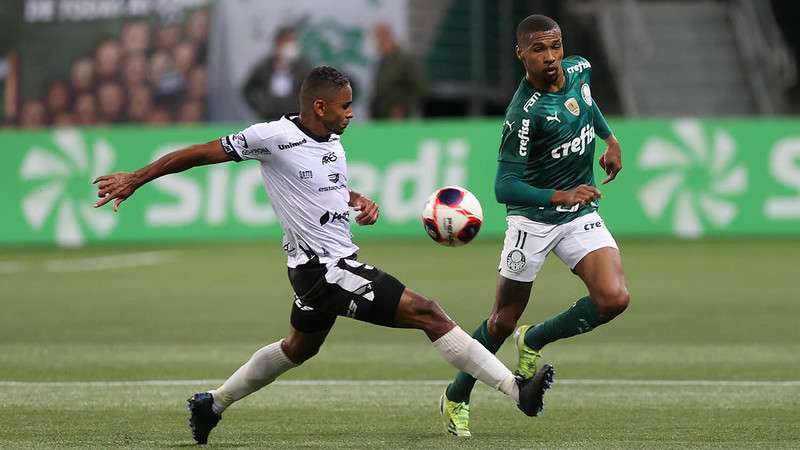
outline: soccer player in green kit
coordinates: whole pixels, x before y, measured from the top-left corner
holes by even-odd
[[[589,331],[611,320],[626,309],[629,299],[618,247],[596,211],[601,192],[595,187],[593,172],[595,137],[603,138],[607,148],[598,161],[608,176],[601,183],[611,182],[622,168],[620,146],[592,97],[590,88],[591,64],[580,56],[564,57],[560,28],[554,20],[542,15],[531,15],[518,25],[516,55],[527,71],[507,109],[502,134],[495,184],[496,199],[507,206],[507,230],[500,259],[495,302],[489,317],[472,335],[494,353],[511,334],[528,302],[533,282],[551,250],[580,277],[588,288],[589,295],[579,299],[564,311],[538,324],[521,326],[513,335],[519,355],[518,367],[515,373],[519,378],[542,378],[541,398],[552,380],[553,368],[548,364],[539,364],[542,348],[549,343]],[[448,432],[457,436],[469,436],[469,400],[475,379],[460,371],[440,399],[440,409]],[[540,397],[539,408],[528,415],[538,415],[544,405]]]

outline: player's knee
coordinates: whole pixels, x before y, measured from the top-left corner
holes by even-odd
[[[509,315],[502,315],[495,313],[493,313],[487,322],[487,327],[490,334],[497,340],[502,341],[509,337],[515,330],[517,323],[516,318]]]
[[[299,365],[311,358],[319,353],[320,347],[316,346],[300,345],[297,341],[287,337],[282,343],[281,348],[288,359],[295,364]]]
[[[623,312],[627,308],[630,301],[630,296],[626,286],[620,286],[615,288],[605,290],[601,293],[598,305],[599,312],[605,317],[610,320]]]

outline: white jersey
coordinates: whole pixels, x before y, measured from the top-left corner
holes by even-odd
[[[235,160],[255,159],[260,161],[262,177],[273,208],[284,230],[283,246],[288,258],[287,265],[292,268],[316,258],[323,264],[351,255],[359,249],[352,241],[350,226],[349,192],[347,181],[346,157],[338,135],[332,134],[327,138],[316,136],[300,124],[297,116],[284,115],[280,120],[252,125],[241,132],[220,138],[224,150]]]

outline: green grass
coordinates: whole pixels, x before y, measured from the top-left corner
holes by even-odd
[[[629,310],[615,321],[586,335],[548,346],[544,356],[557,366],[557,383],[547,397],[546,415],[533,419],[525,417],[501,394],[479,385],[472,401],[472,440],[458,441],[442,433],[435,402],[454,371],[439,358],[421,332],[379,328],[340,318],[319,356],[231,408],[211,437],[211,447],[267,448],[800,448],[800,384],[696,384],[690,380],[757,381],[800,381],[800,308],[795,281],[800,240],[682,241],[622,240],[621,244],[632,300]],[[223,380],[258,348],[286,334],[291,297],[280,247],[275,241],[249,244],[172,247],[98,248],[73,251],[38,249],[0,250],[0,448],[161,448],[191,445],[183,402],[192,392],[214,386],[192,380]],[[439,301],[453,318],[470,332],[488,313],[493,297],[499,240],[488,237],[461,249],[444,249],[426,241],[364,242],[360,258],[391,272],[415,290]],[[541,273],[524,319],[533,323],[561,310],[585,293],[581,282],[553,257]],[[164,252],[166,260],[158,265],[112,270],[79,270],[88,258],[150,251]],[[84,384],[89,381],[188,380],[178,384]],[[513,368],[516,354],[507,344],[498,355]],[[645,384],[638,380],[686,380],[690,383]],[[316,383],[312,380],[357,380],[351,384]],[[631,380],[631,384],[603,384],[599,380]],[[368,380],[399,380],[375,385]]]

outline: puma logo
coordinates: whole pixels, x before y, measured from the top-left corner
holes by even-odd
[[[545,116],[547,121],[555,121],[559,123],[561,123],[560,119],[559,119],[556,111],[553,116]]]

